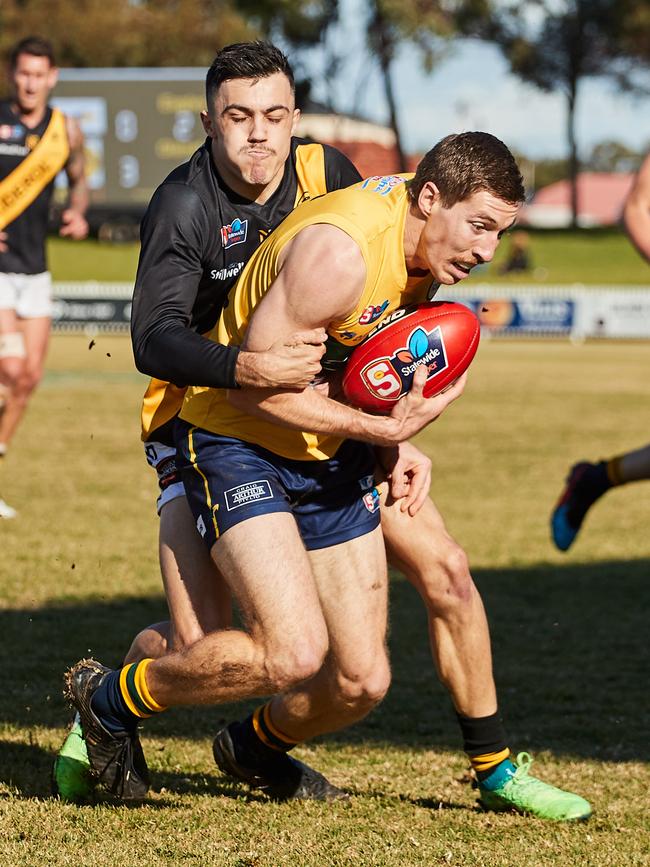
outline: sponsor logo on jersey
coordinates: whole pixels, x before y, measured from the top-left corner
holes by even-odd
[[[6,144],[0,143],[0,154],[12,156],[27,156],[30,152],[28,148],[19,144]]]
[[[211,269],[210,276],[212,280],[225,280],[229,278],[238,276],[244,266],[245,262],[241,261],[217,270],[215,269]]]
[[[227,510],[230,511],[257,501],[272,499],[272,492],[269,480],[257,480],[249,482],[227,490],[224,493]]]
[[[241,220],[237,217],[232,223],[221,227],[221,238],[223,247],[226,249],[240,243],[245,243],[247,236],[248,220]]]
[[[23,133],[23,128],[21,124],[16,125],[0,124],[0,139],[7,140],[16,140],[21,138]]]
[[[405,182],[405,178],[393,174],[388,176],[373,176],[363,181],[362,185],[362,189],[366,189],[384,196],[390,193],[392,189]]]
[[[376,359],[364,367],[361,372],[362,381],[371,394],[380,399],[392,400],[406,393],[410,387],[410,382],[417,367],[423,364],[427,366],[427,381],[432,380],[448,367],[447,354],[440,326],[435,326],[430,332],[419,326],[409,335],[406,346],[397,350],[392,356]]]
[[[370,324],[378,319],[389,305],[389,300],[385,300],[381,305],[368,305],[362,313],[358,321],[362,325]]]

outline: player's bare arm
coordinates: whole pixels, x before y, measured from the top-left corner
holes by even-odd
[[[323,327],[343,318],[356,306],[365,285],[366,265],[356,242],[338,227],[320,224],[303,229],[287,246],[278,277],[257,307],[251,320],[244,345],[247,350],[264,351],[272,339],[299,329]],[[414,378],[412,392],[387,416],[373,416],[342,404],[311,388],[295,393],[252,390],[229,394],[230,402],[244,411],[291,428],[357,439],[383,445],[393,445],[411,437],[435,418],[463,391],[464,379],[443,395],[427,400],[421,395],[426,375],[425,371]]]
[[[645,259],[650,263],[650,154],[648,154],[641,167],[626,201],[624,212],[624,221],[628,235],[635,246]]]
[[[88,224],[85,217],[89,202],[89,195],[85,172],[85,163],[83,135],[77,122],[71,118],[66,117],[66,126],[70,148],[70,153],[65,169],[69,186],[69,196],[68,207],[62,212],[60,233],[61,237],[69,237],[79,241],[88,235]]]
[[[296,332],[273,343],[266,352],[241,351],[238,356],[235,371],[236,382],[243,388],[282,388],[303,390],[320,371],[320,361],[325,351],[326,330],[319,327]]]

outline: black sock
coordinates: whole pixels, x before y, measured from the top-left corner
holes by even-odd
[[[232,739],[236,757],[243,765],[250,767],[277,762],[298,743],[291,740],[278,731],[270,721],[269,703],[258,708],[244,720],[240,722],[233,723],[228,727]]]

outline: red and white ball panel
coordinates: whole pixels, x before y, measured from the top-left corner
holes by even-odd
[[[398,309],[384,319],[370,335],[353,350],[347,362],[343,380],[343,388],[346,398],[351,404],[367,411],[388,413],[399,399],[410,390],[414,371],[421,365],[427,365],[428,373],[423,395],[430,397],[440,393],[467,370],[476,353],[480,337],[480,325],[476,316],[469,308],[457,302],[439,301]]]

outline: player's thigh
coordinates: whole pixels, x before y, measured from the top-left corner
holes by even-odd
[[[400,509],[400,501],[390,499],[387,482],[383,482],[379,487],[381,502],[381,524],[389,564],[403,572],[412,580],[416,575],[437,562],[443,560],[450,549],[456,546],[446,527],[442,516],[431,498],[427,498],[416,514],[412,515]]]
[[[212,549],[212,555],[217,566],[227,581],[251,632],[262,641],[270,655],[282,648],[290,654],[324,654],[327,647],[327,631],[311,566],[294,519],[290,512],[276,512],[254,516],[232,526],[217,539]]]
[[[19,328],[17,319],[10,292],[11,286],[6,276],[0,273],[0,382],[6,385],[13,384],[19,377],[24,369],[26,353],[24,338]]]
[[[387,575],[386,558],[381,531],[378,527],[370,532],[333,547],[314,550],[309,552],[323,612],[328,628],[330,653],[339,668],[345,673],[363,675],[372,670],[382,660],[385,641],[387,616]]]
[[[165,502],[160,510],[159,552],[162,577],[176,640],[181,646],[196,640],[204,634],[219,628],[227,628],[231,623],[231,604],[229,590],[197,531],[192,513],[183,494]]]
[[[10,307],[0,307],[0,335],[12,334],[18,331],[17,319],[16,314],[14,309]],[[0,298],[0,305],[2,302]]]
[[[267,645],[290,644],[301,638],[301,629],[307,641],[326,642],[326,632],[310,564],[291,509],[282,474],[282,460],[263,449],[233,438],[220,436],[180,422],[176,434],[176,444],[183,482],[197,529],[239,604],[251,632],[260,634]]]

